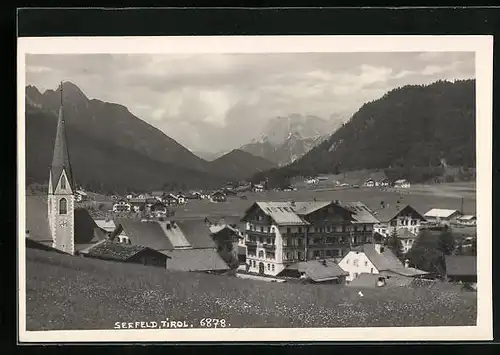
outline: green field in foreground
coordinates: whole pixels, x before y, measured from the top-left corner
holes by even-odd
[[[245,210],[255,201],[264,201],[268,200],[285,201],[294,200],[298,201],[311,200],[315,198],[319,201],[326,200],[361,201],[371,208],[379,208],[381,200],[388,204],[395,204],[398,200],[403,204],[409,204],[422,214],[433,208],[455,209],[460,210],[463,196],[463,213],[468,214],[476,214],[476,202],[475,185],[471,183],[457,183],[453,184],[425,185],[417,185],[407,189],[399,191],[391,190],[385,191],[378,188],[358,188],[330,190],[318,190],[306,189],[288,192],[271,191],[254,193],[250,192],[244,193],[248,200],[244,200],[239,197],[229,197],[225,203],[213,203],[209,201],[191,201],[187,204],[177,208],[176,215],[181,217],[200,216],[242,216]]]
[[[475,293],[462,291],[454,285],[442,284],[432,288],[416,287],[402,287],[382,289],[363,289],[363,298],[358,295],[358,289],[339,285],[323,285],[283,284],[204,274],[168,271],[158,268],[102,261],[69,256],[51,252],[28,249],[26,253],[26,294],[27,330],[112,329],[116,322],[154,321],[159,322],[165,319],[186,321],[196,327],[203,317],[224,318],[230,327],[323,327],[412,326],[460,326],[476,324],[477,298]]]

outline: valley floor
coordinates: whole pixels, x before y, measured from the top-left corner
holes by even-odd
[[[336,285],[307,285],[287,283],[275,283],[232,277],[169,271],[159,268],[118,263],[75,257],[40,250],[26,249],[26,294],[27,330],[113,329],[115,322],[122,322],[175,320],[191,322],[195,328],[203,317],[224,318],[228,327],[348,327],[413,326],[463,326],[476,324],[477,297],[475,292],[466,292],[451,284],[443,284],[439,287],[400,287],[384,289],[363,289],[364,297],[358,296],[359,288]]]

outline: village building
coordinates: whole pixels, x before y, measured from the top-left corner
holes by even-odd
[[[214,202],[226,202],[226,195],[224,192],[220,191],[215,191],[211,196],[211,201]]]
[[[381,202],[380,207],[374,210],[374,215],[380,222],[374,226],[374,231],[385,237],[389,236],[392,233],[401,229],[406,229],[416,236],[418,235],[422,226],[422,223],[426,221],[426,218],[409,205],[397,203],[391,205]]]
[[[125,218],[114,220],[117,227],[114,235],[125,234],[129,241],[130,245],[135,245],[144,246],[157,251],[170,257],[168,261],[168,269],[183,271],[215,272],[219,273],[228,271],[230,268],[221,257],[217,251],[217,246],[211,236],[210,230],[203,219],[194,219],[178,221],[166,220],[147,220],[141,221]]]
[[[78,202],[82,202],[88,200],[88,196],[86,192],[80,189],[75,191],[75,201]]]
[[[146,203],[146,199],[138,198],[138,197],[136,198],[132,198],[128,200],[128,202],[131,206],[131,210],[132,210],[135,212],[143,211],[145,209]]]
[[[476,284],[477,282],[477,256],[450,255],[445,257],[446,273],[447,280],[451,282],[456,282]]]
[[[436,223],[442,225],[449,225],[455,222],[460,215],[460,213],[458,210],[433,208],[424,214],[426,220],[432,223]]]
[[[168,268],[167,260],[169,256],[153,249],[144,246],[119,243],[106,239],[90,247],[78,252],[78,255],[93,258],[104,260],[122,262],[133,263],[164,268]]]
[[[129,202],[125,200],[120,200],[113,204],[112,211],[116,213],[125,212],[130,212],[131,210],[131,206]]]
[[[351,246],[371,241],[373,230],[373,225],[379,222],[362,202],[319,201],[310,202],[256,202],[246,211],[242,220],[246,223],[245,230],[245,242],[247,249],[247,262],[249,266],[248,271],[276,276],[285,269],[287,265],[300,261],[340,257],[346,254]]]
[[[383,276],[415,277],[419,277],[427,274],[426,272],[414,268],[410,268],[408,263],[403,264],[394,254],[389,248],[377,243],[365,244],[361,246],[353,248],[339,263],[340,267],[349,274],[345,279],[350,282],[363,274],[373,274]]]
[[[165,205],[170,206],[176,206],[180,204],[178,197],[171,193],[169,195],[163,196],[162,201]]]
[[[417,239],[417,234],[415,234],[406,228],[401,228],[396,231],[398,240],[401,244],[401,252],[404,254],[408,253]]]
[[[162,201],[163,196],[167,194],[163,191],[152,191],[150,195],[153,198],[157,199],[158,201]]]
[[[341,268],[338,265],[334,259],[324,259],[322,260],[312,260],[297,262],[286,266],[286,268],[278,275],[282,277],[286,277],[299,278],[305,282],[316,283],[322,283],[345,284],[346,278],[349,274]]]
[[[381,172],[376,172],[370,173],[368,178],[365,179],[362,185],[366,187],[385,187],[389,186],[389,180],[386,175],[383,171],[379,171]]]
[[[394,182],[394,187],[397,188],[410,188],[410,182],[405,179],[399,179]]]
[[[458,216],[456,220],[457,224],[467,226],[475,226],[476,224],[477,219],[476,218],[474,215],[465,215],[461,216]]]

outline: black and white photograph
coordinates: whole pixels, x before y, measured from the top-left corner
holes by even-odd
[[[485,36],[289,36],[194,37],[19,38],[18,43],[18,125],[19,219],[19,327],[21,340],[42,342],[89,341],[433,340],[486,340],[492,337],[491,262],[491,203],[492,37]]]

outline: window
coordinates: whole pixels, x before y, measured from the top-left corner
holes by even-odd
[[[271,266],[268,262],[267,267],[268,271],[270,271],[271,270]]]
[[[332,251],[330,250],[326,250],[326,257],[332,257]]]
[[[358,267],[359,265],[358,264],[359,260],[357,259],[356,258],[353,262],[353,266],[354,266]]]
[[[358,229],[356,225],[354,226],[354,230],[356,233]]]
[[[292,254],[289,252],[286,253],[286,258],[290,260],[291,258],[292,260]]]
[[[392,226],[396,226],[397,225],[397,221],[394,220],[390,222],[391,227]]]
[[[314,229],[315,233],[318,233],[319,229],[320,228],[316,227]]]
[[[303,240],[300,238],[298,238],[297,241],[297,245],[301,246],[303,244]]]
[[[274,261],[275,257],[275,253],[273,252],[266,252],[266,257],[269,259],[273,259]]]
[[[372,267],[370,272],[373,274],[374,269]]]
[[[64,175],[61,178],[61,189],[66,189],[66,179]]]
[[[347,259],[346,262],[346,264],[349,264],[349,259]]]
[[[253,267],[255,268],[256,267],[256,263],[254,259],[252,262]]]
[[[59,214],[63,215],[67,214],[67,200],[64,198],[62,198],[59,202]]]
[[[302,252],[298,252],[298,258],[299,260],[303,260],[303,257]]]
[[[320,257],[324,257],[324,250],[320,250],[320,255],[319,253]]]
[[[342,232],[345,232],[346,230],[346,226],[344,225],[342,225]]]
[[[259,254],[259,258],[263,258],[264,256],[264,252],[263,251],[259,251],[258,256]]]
[[[368,261],[365,261],[364,264],[366,268],[368,265]]]
[[[275,271],[275,266],[276,265],[272,264],[272,271]]]
[[[318,250],[316,250],[313,252],[313,256],[315,257],[319,257],[320,255]]]
[[[291,234],[291,228],[287,228],[286,232],[287,234]]]
[[[333,242],[333,238],[332,237],[328,237],[326,240],[328,244],[332,244]]]
[[[298,227],[298,233],[302,233],[302,227]]]
[[[260,232],[264,232],[263,226],[260,226]]]

